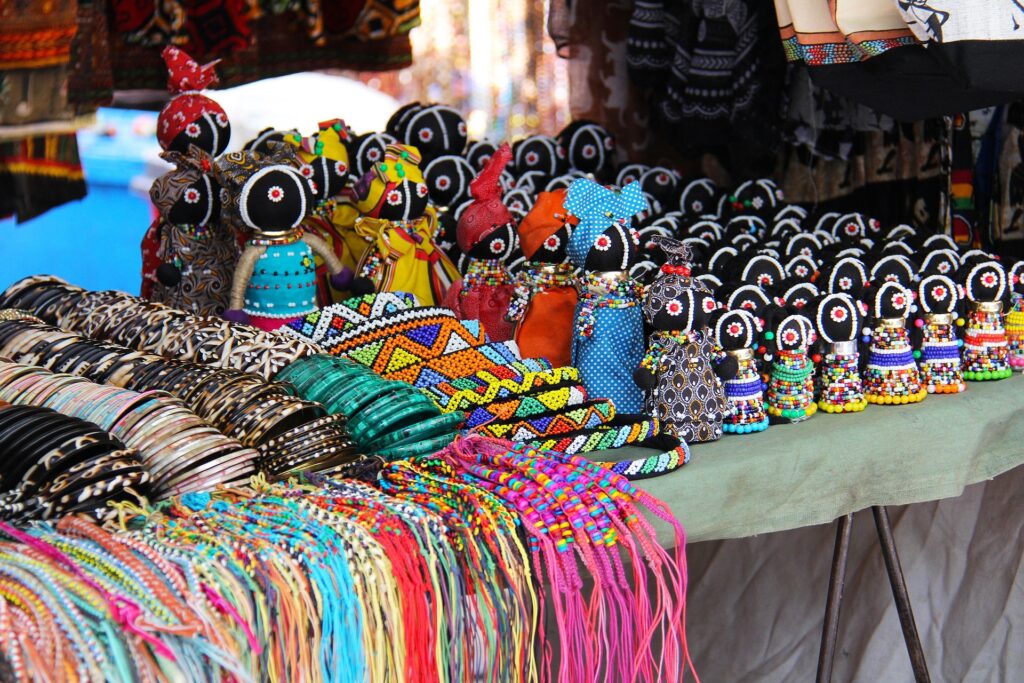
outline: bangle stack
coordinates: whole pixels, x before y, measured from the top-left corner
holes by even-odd
[[[217,485],[246,482],[256,471],[257,453],[219,432],[165,392],[156,391],[138,392],[97,384],[76,376],[52,373],[43,369],[0,360],[0,398],[11,403],[47,407],[65,415],[94,423],[137,452],[151,477],[151,484],[154,495],[161,497],[211,488]]]
[[[262,331],[256,328],[213,318],[204,318],[120,292],[89,292],[51,276],[34,276],[17,282],[0,295],[0,308],[22,309],[53,325],[78,332],[89,338],[107,340],[129,348],[158,355],[240,370],[269,379],[293,360],[319,352],[315,345],[282,333]]]
[[[111,511],[106,503],[137,499],[148,494],[149,474],[134,451],[126,448],[122,442],[95,424],[61,414],[49,408],[4,404],[0,409],[0,519],[11,522],[22,522],[32,519],[52,519],[66,514],[81,513],[100,520],[109,519]]]
[[[81,376],[94,381],[137,391],[160,390],[178,398],[192,411],[220,431],[259,451],[261,470],[273,477],[313,470],[356,458],[355,449],[344,428],[344,419],[322,420],[327,414],[322,405],[296,396],[290,386],[240,371],[136,352],[107,342],[96,341],[40,323],[16,320],[0,323],[0,356],[55,371]]]

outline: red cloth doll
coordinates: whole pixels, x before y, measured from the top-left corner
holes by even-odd
[[[463,279],[449,290],[444,304],[454,310],[459,318],[480,320],[492,342],[512,340],[514,326],[507,318],[508,309],[514,294],[514,286],[504,264],[515,248],[515,225],[512,216],[502,201],[502,192],[499,182],[501,174],[511,157],[511,150],[507,144],[503,144],[471,184],[472,203],[462,212],[456,231],[458,246],[468,257],[466,273]]]
[[[566,248],[568,242],[570,227],[575,221],[564,208],[565,189],[540,193],[534,206],[519,225],[520,247],[527,261],[516,280],[516,295],[508,316],[516,322],[514,337],[523,357],[540,357],[548,359],[554,367],[570,365],[575,313],[578,297],[572,265],[568,262]]]

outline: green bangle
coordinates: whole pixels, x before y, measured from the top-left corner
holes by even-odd
[[[373,450],[388,449],[408,445],[441,436],[457,432],[460,426],[466,419],[465,415],[461,413],[445,413],[387,433],[377,439],[366,444],[367,448]]]
[[[357,415],[365,409],[370,404],[383,396],[394,393],[396,388],[392,383],[385,380],[374,382],[361,383],[352,390],[331,399],[325,406],[330,413],[342,413],[350,417]]]
[[[394,460],[409,459],[425,455],[433,455],[453,442],[457,435],[453,433],[440,436],[433,439],[390,449],[379,451],[376,454],[390,460]]]
[[[436,407],[417,404],[408,405],[399,403],[397,408],[392,410],[385,416],[374,416],[369,410],[361,413],[358,419],[349,424],[349,432],[361,445],[374,441],[389,431],[405,427],[412,421],[422,421],[438,415]]]
[[[312,386],[306,395],[309,399],[325,403],[331,403],[349,395],[358,388],[367,385],[374,385],[380,380],[375,375],[351,378],[333,376],[322,379]]]

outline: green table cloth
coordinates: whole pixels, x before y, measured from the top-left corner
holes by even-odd
[[[970,383],[965,394],[930,396],[920,404],[896,406],[870,406],[862,413],[835,415],[820,413],[800,424],[773,426],[761,434],[727,435],[715,443],[693,445],[690,464],[670,474],[638,482],[638,486],[664,501],[685,527],[689,541],[736,538],[830,522],[842,515],[876,505],[910,504],[960,495],[967,485],[990,479],[1024,462],[1024,379],[1018,375],[1002,381]],[[594,454],[596,460],[612,460],[638,456],[642,449],[621,449]],[[661,542],[671,542],[668,526],[656,521]]]

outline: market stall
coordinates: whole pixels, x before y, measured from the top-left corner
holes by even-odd
[[[0,679],[80,681],[685,681],[1010,679],[1022,663],[1012,633],[1022,623],[1020,497],[1024,352],[1024,260],[1019,260],[1024,75],[997,65],[1019,56],[1020,7],[872,2],[422,2],[227,2],[68,2],[0,6],[0,217],[6,281],[0,282]],[[106,129],[81,132],[105,104],[159,109],[147,116],[100,114]],[[128,139],[161,160],[111,162]],[[116,191],[98,193],[95,167],[118,179]]]

